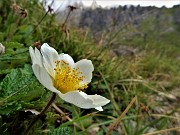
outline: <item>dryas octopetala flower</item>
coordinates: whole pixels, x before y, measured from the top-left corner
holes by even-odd
[[[55,49],[51,47],[46,43],[45,43],[41,46],[40,51],[36,48],[34,49],[31,47],[29,48],[30,54],[32,61],[32,68],[37,78],[40,82],[43,85],[48,89],[58,94],[61,98],[67,102],[71,103],[81,108],[89,109],[90,108],[94,108],[100,111],[104,110],[100,107],[103,106],[110,102],[109,100],[99,95],[88,95],[81,90],[86,89],[92,78],[92,72],[94,69],[93,65],[91,61],[86,59],[83,59],[75,63],[71,56],[67,54],[63,54],[63,53],[59,55]]]

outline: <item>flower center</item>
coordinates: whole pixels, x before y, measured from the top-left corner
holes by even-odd
[[[79,83],[82,82],[84,80],[85,76],[83,76],[81,70],[80,72],[79,68],[73,68],[71,69],[68,63],[62,60],[61,61],[57,60],[59,61],[55,61],[56,65],[56,68],[54,68],[55,72],[54,85],[54,87],[63,93],[63,94],[68,92],[71,91],[78,90],[82,90],[86,88],[88,83],[82,83],[84,84]]]

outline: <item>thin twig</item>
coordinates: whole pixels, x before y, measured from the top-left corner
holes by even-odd
[[[53,5],[54,1],[55,0],[53,0],[49,6],[48,5],[48,9],[44,15],[38,23],[34,28],[34,30],[32,32],[33,34],[36,29],[41,23],[47,15],[50,11],[51,13],[51,6]]]
[[[31,32],[34,33],[36,29],[41,23],[50,11],[49,8],[48,10],[41,19],[36,26],[35,26],[33,31]]]
[[[69,17],[71,13],[72,12],[74,12],[72,11],[77,9],[77,7],[70,5],[68,6],[69,10],[69,11],[64,22],[62,26],[64,26],[66,24]]]
[[[68,116],[57,106],[56,107],[56,103],[55,105],[53,102],[52,107],[55,107],[53,108],[68,120],[71,121],[73,120]],[[73,125],[77,127],[82,130],[84,130],[75,122],[73,122]]]
[[[62,25],[63,28],[65,24],[66,24],[71,12],[71,10],[69,10],[69,11],[63,24]]]
[[[113,128],[117,126],[121,120],[125,115],[131,107],[136,100],[137,97],[135,96],[131,101],[127,107],[124,111],[113,124],[110,125],[106,134],[106,135],[110,135],[110,134],[113,129]]]
[[[24,135],[28,135],[30,130],[31,130],[33,126],[42,116],[48,109],[52,104],[56,97],[56,93],[53,92],[52,96],[50,100],[44,109],[43,109],[39,115],[38,114],[36,118],[34,118],[34,119],[25,132]]]
[[[153,135],[166,132],[170,131],[174,131],[180,129],[180,127],[174,127],[176,128],[171,128],[157,131],[149,133],[143,134],[144,135]]]

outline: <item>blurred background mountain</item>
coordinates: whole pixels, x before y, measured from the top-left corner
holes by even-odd
[[[180,33],[180,5],[176,5],[171,8],[167,8],[164,6],[160,8],[154,6],[142,7],[139,4],[138,6],[128,5],[116,7],[107,8],[103,8],[97,4],[98,3],[94,0],[90,7],[85,7],[82,2],[68,3],[74,5],[77,9],[72,11],[68,20],[68,24],[70,28],[78,28],[91,34],[92,39],[97,43],[105,47],[109,46],[109,47],[113,49],[115,54],[118,55],[126,54],[126,52],[133,53],[137,51],[141,45],[146,46],[144,45],[151,44],[162,44],[166,45],[167,44],[173,46],[180,46],[180,41],[179,37]],[[61,23],[63,22],[69,11],[68,7],[64,10],[62,10],[57,13],[57,20]],[[127,47],[131,45],[131,48]]]

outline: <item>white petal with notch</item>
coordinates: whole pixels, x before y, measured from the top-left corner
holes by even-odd
[[[92,108],[99,109],[97,110],[102,111],[101,105],[102,106],[103,106],[110,102],[109,100],[99,95],[87,95],[86,93],[77,91],[73,91],[62,95],[59,95],[61,98],[67,102],[71,103],[81,108],[89,109]]]

